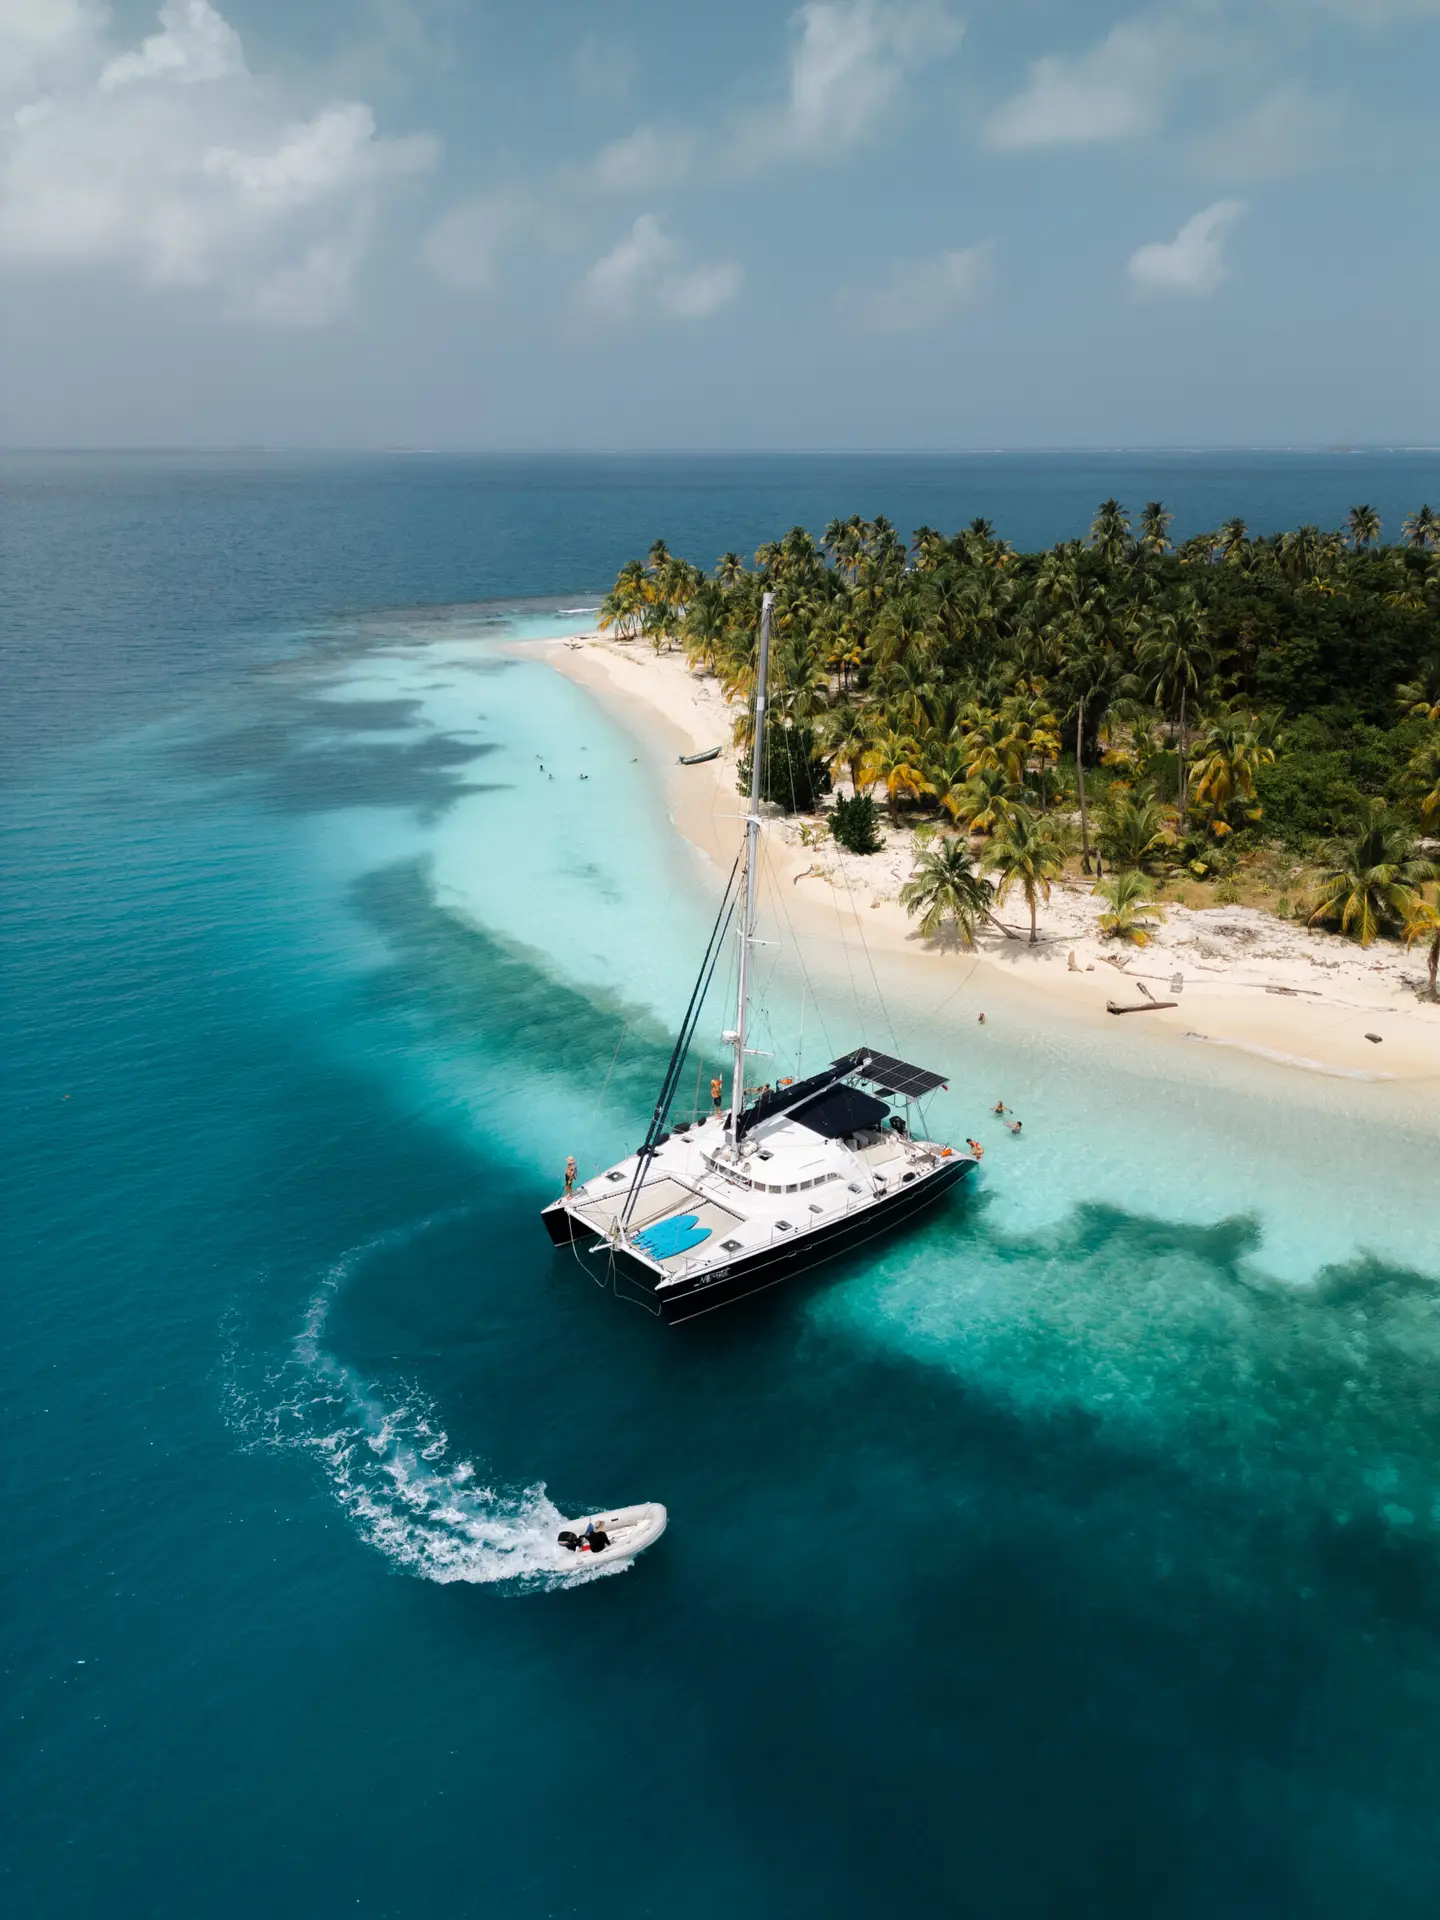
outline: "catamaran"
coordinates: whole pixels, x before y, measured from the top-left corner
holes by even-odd
[[[862,1045],[811,1076],[753,1090],[746,1087],[747,1062],[760,1051],[750,1045],[764,736],[773,594],[763,596],[753,716],[751,785],[742,852],[731,872],[644,1140],[636,1152],[558,1197],[541,1214],[554,1245],[571,1247],[673,1325],[770,1286],[892,1230],[931,1205],[975,1167],[976,1155],[924,1137],[915,1106],[945,1083],[945,1076]],[[723,1086],[715,1082],[713,1113],[666,1127],[709,988],[738,906],[737,1004],[734,1028],[722,1036],[733,1052],[730,1104],[722,1111]]]

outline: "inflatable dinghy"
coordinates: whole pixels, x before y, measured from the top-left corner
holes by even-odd
[[[661,1503],[644,1503],[624,1508],[581,1517],[564,1523],[557,1536],[557,1553],[569,1570],[601,1557],[609,1563],[629,1560],[659,1539],[665,1530],[668,1518],[666,1509]]]

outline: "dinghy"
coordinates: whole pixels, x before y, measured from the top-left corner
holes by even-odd
[[[700,764],[715,760],[720,755],[722,748],[718,745],[714,747],[688,755],[679,756],[679,764],[686,766]]]
[[[642,1503],[621,1509],[585,1516],[566,1522],[557,1535],[556,1550],[567,1570],[578,1569],[601,1557],[609,1564],[629,1560],[659,1539],[665,1530],[668,1517],[666,1508],[661,1503]]]

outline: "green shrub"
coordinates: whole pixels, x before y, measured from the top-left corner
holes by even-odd
[[[882,845],[879,830],[878,811],[874,802],[868,795],[841,797],[830,812],[831,832],[842,847],[856,854],[866,855],[879,851]]]
[[[762,799],[780,807],[785,812],[814,812],[818,799],[832,790],[831,773],[817,755],[812,729],[771,724],[767,729],[765,758],[762,773]],[[737,786],[742,795],[749,795],[752,777],[752,756],[748,752],[739,759]]]

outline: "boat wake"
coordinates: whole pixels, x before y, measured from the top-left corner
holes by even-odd
[[[227,1414],[232,1427],[250,1447],[299,1449],[320,1464],[337,1504],[363,1540],[404,1571],[438,1583],[509,1584],[517,1591],[569,1587],[621,1571],[623,1566],[586,1559],[573,1570],[556,1566],[556,1534],[566,1520],[540,1485],[509,1492],[483,1482],[471,1460],[454,1458],[449,1439],[428,1396],[416,1391],[392,1398],[329,1351],[325,1337],[331,1309],[342,1290],[366,1262],[411,1240],[446,1216],[435,1216],[415,1226],[376,1237],[345,1253],[325,1272],[306,1306],[303,1322],[284,1359],[253,1386],[246,1384],[232,1354],[227,1370]]]

